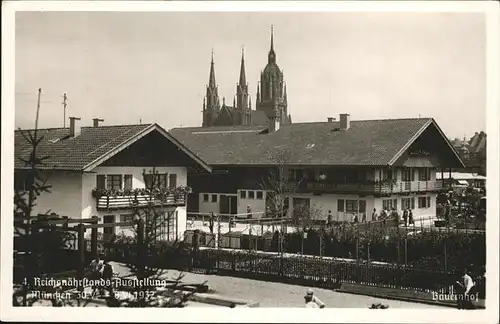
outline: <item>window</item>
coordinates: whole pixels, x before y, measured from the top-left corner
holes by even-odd
[[[431,200],[430,202],[430,197],[418,197],[418,208],[430,208]]]
[[[109,175],[106,177],[107,181],[107,189],[113,190],[117,190],[122,189],[122,175]]]
[[[120,216],[120,222],[126,222],[133,221],[134,219],[134,214],[123,214],[121,215]],[[134,225],[123,225],[120,227],[131,227]]]
[[[248,191],[248,199],[255,199],[255,192],[253,191]]]
[[[168,187],[168,174],[166,173],[164,174],[157,174],[155,175],[156,181],[155,180],[156,187],[165,189],[166,188]]]
[[[401,210],[410,209],[415,209],[415,199],[414,197],[411,197],[407,198],[403,198],[401,199],[402,203],[401,206]]]
[[[383,207],[381,207],[385,210],[391,210],[393,208],[397,209],[397,199],[387,199],[382,201],[383,203]]]
[[[169,187],[172,188],[176,188],[177,186],[177,175],[175,174],[170,174],[169,177]]]
[[[213,194],[212,194],[211,198],[211,202],[214,203],[218,202],[217,201],[217,195]]]
[[[409,168],[405,168],[404,170],[403,168],[402,175],[402,181],[412,181],[412,177],[411,170]]]
[[[358,201],[356,200],[345,200],[346,213],[347,212],[358,212]]]
[[[168,174],[145,174],[144,176],[145,186],[147,189],[158,188],[166,188],[168,183]]]
[[[344,212],[344,205],[345,201],[343,199],[339,199],[338,202],[338,206],[337,211],[340,212]]]
[[[207,194],[203,194],[203,202],[208,202],[209,198],[209,195]]]
[[[96,188],[99,189],[105,189],[106,187],[106,176],[104,175],[97,175],[96,178]]]
[[[430,168],[422,168],[420,169],[419,170],[419,181],[429,181],[431,177],[430,176]]]
[[[128,174],[124,175],[124,189],[132,189],[132,175]]]
[[[257,191],[256,194],[257,199],[263,199],[263,192],[261,191]]]
[[[103,230],[103,238],[106,240],[110,239],[115,232],[115,227],[104,227]],[[104,215],[103,218],[103,223],[105,224],[110,223],[114,223],[115,221],[115,215]]]
[[[33,182],[32,178],[28,172],[15,172],[14,179],[14,189],[20,191],[25,191],[29,189]]]
[[[242,199],[246,199],[246,191],[242,190],[241,192],[240,190],[240,198]]]

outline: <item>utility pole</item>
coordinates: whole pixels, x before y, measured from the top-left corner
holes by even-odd
[[[38,128],[39,112],[40,108],[41,94],[42,90],[40,87],[38,90],[37,108],[36,114],[35,127],[35,131],[39,129]]]
[[[63,127],[65,128],[66,117],[67,101],[68,97],[67,99],[67,95],[65,92],[63,95]]]

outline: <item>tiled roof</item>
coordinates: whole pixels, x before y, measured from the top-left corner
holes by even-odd
[[[415,136],[421,129],[433,120],[429,118],[416,118],[412,119],[398,119],[351,121],[350,128],[344,131],[338,130],[339,122],[296,123],[288,125],[282,125],[278,131],[266,134],[263,127],[232,127],[180,128],[172,129],[170,133],[210,165],[267,165],[276,164],[276,152],[282,149],[290,151],[287,164],[294,165],[387,165]]]
[[[82,127],[79,135],[75,137],[70,137],[70,132],[69,128],[60,128],[38,129],[38,138],[43,137],[43,139],[37,148],[37,157],[43,157],[47,156],[49,157],[40,168],[63,170],[70,170],[81,171],[94,164],[109,155],[112,151],[131,143],[150,131],[156,130],[168,137],[182,150],[190,156],[195,159],[197,163],[208,169],[210,168],[194,154],[187,149],[180,143],[157,124],[143,124],[139,125],[123,125],[91,127]],[[25,163],[21,159],[27,159],[31,153],[32,149],[28,141],[24,138],[23,133],[27,136],[28,130],[19,130],[15,132],[15,147],[14,152],[16,169],[26,168]]]
[[[127,140],[136,136],[142,131],[146,129],[151,124],[144,124],[140,125],[103,126],[97,127],[82,127],[80,135],[73,138],[69,137],[70,132],[69,128],[60,128],[38,129],[38,136],[44,138],[38,147],[37,156],[49,156],[50,158],[44,161],[47,168],[52,168],[68,170],[81,170],[87,165],[99,158]],[[21,133],[28,131],[23,130],[21,131],[15,131],[15,168],[24,168],[24,163],[19,158],[27,159],[32,149]]]

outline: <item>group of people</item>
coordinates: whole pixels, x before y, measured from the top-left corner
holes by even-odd
[[[396,208],[394,207],[393,207],[388,210],[383,208],[380,213],[381,214],[377,214],[377,212],[376,208],[373,209],[372,214],[372,220],[381,220],[385,222],[386,220],[390,219],[394,220],[396,226],[399,226],[400,218],[401,220],[400,215]],[[414,224],[414,221],[412,209],[408,208],[404,208],[402,213],[402,217],[404,222],[404,226],[406,226]]]
[[[89,278],[93,283],[103,278],[107,284],[103,285],[94,286],[91,288],[95,291],[97,288],[100,295],[103,296],[106,289],[109,293],[110,296],[113,292],[113,287],[112,283],[114,272],[112,265],[110,264],[108,260],[103,260],[97,255],[91,262],[88,271]]]
[[[390,210],[386,209],[382,209],[379,215],[377,212],[376,208],[374,208],[371,214],[371,221],[378,221],[380,220],[385,222],[389,219],[393,219],[397,227],[399,225],[400,219],[400,215],[396,208],[392,207]],[[405,226],[414,224],[413,211],[409,208],[403,209],[402,216]],[[327,224],[332,224],[333,220],[332,214],[329,209],[327,219]],[[356,212],[353,216],[352,222],[357,223],[359,222],[358,214]],[[361,213],[361,218],[362,218],[361,222],[366,222],[367,218],[366,213]]]

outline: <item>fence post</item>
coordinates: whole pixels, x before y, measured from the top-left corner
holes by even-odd
[[[83,224],[79,224],[76,226],[78,230],[78,240],[79,260],[78,277],[82,280],[84,276],[85,262],[85,241],[84,237],[85,231],[85,227]],[[82,284],[81,286],[80,284],[80,291],[83,287]]]
[[[144,251],[145,253],[144,244],[144,220],[142,219],[138,219],[137,236],[137,277],[139,280],[144,278],[144,257],[145,259]]]
[[[250,222],[249,227],[249,251],[252,251],[252,226]]]
[[[367,247],[367,260],[369,264],[370,261],[370,242],[368,242]]]
[[[94,258],[97,254],[97,244],[98,232],[98,228],[92,228],[91,231],[91,254]],[[98,224],[99,219],[98,216],[92,216],[92,219],[95,221],[91,224]]]

